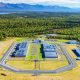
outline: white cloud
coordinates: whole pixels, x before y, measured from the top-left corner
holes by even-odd
[[[50,0],[0,0],[0,1],[4,2],[17,3],[36,3],[48,1]]]
[[[53,5],[53,4],[56,5],[65,6],[72,7],[76,7],[74,8],[79,7],[80,7],[80,0],[52,0],[48,2],[46,2],[46,4]]]
[[[51,5],[59,5],[63,6],[76,7],[80,7],[80,0],[0,0],[0,2],[4,2],[9,3],[7,2],[14,3],[25,3],[34,4],[38,4]]]

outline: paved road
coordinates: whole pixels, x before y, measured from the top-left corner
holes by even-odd
[[[14,47],[15,47],[16,43],[12,43],[12,44],[9,48],[5,53],[0,61],[1,65],[2,64],[5,62],[6,58],[8,58]]]
[[[51,74],[52,73],[53,74],[58,73],[69,70],[73,69],[76,65],[74,61],[68,53],[63,45],[60,45],[60,47],[66,57],[68,61],[69,65],[59,68],[55,70],[23,70],[17,69],[9,65],[5,64],[6,58],[9,57],[10,53],[13,49],[15,45],[15,43],[13,43],[8,50],[4,55],[0,61],[0,66],[8,70],[18,73],[26,73],[31,74],[29,73],[37,75],[40,74]]]

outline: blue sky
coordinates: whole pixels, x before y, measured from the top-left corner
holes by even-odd
[[[0,2],[11,3],[22,3],[33,4],[37,4],[50,5],[57,5],[64,6],[77,8],[78,6],[80,9],[80,0],[0,0]]]

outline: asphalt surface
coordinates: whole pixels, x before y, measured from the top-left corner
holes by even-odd
[[[69,65],[63,67],[53,70],[22,70],[18,69],[6,64],[6,60],[9,56],[14,47],[15,47],[16,43],[13,43],[3,56],[1,60],[0,61],[0,66],[6,69],[7,70],[8,70],[18,73],[26,73],[24,74],[28,73],[26,74],[32,74],[36,75],[41,74],[54,74],[66,71],[71,70],[76,66],[75,62],[68,53],[63,45],[60,45],[60,47],[64,54],[67,59],[67,60],[69,64]]]
[[[17,43],[12,43],[12,44],[9,48],[5,53],[1,59],[0,62],[2,65],[9,56],[16,44]]]

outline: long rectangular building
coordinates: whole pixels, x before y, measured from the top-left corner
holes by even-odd
[[[45,58],[57,58],[58,56],[56,50],[56,46],[53,44],[43,44],[43,50]]]
[[[28,45],[27,42],[21,42],[23,43],[18,43],[16,46],[14,52],[10,55],[13,57],[25,57],[28,49]]]

